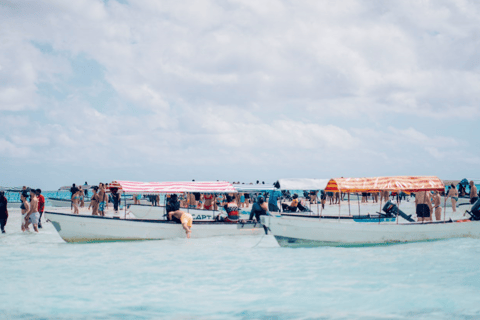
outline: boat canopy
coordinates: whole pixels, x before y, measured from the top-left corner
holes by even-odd
[[[275,189],[273,186],[269,186],[264,184],[258,184],[254,185],[233,185],[235,189],[239,192],[260,192],[271,191]]]
[[[231,183],[227,182],[160,182],[143,182],[121,181],[116,180],[109,184],[109,188],[117,188],[122,192],[141,194],[179,193],[190,192],[207,193],[235,193],[237,192]]]
[[[280,190],[324,190],[326,187],[329,181],[328,179],[319,179],[303,178],[301,179],[279,179],[278,182]]]
[[[443,181],[434,176],[399,176],[395,177],[385,177],[363,178],[339,178],[331,179],[325,189],[326,192],[368,192],[391,191],[403,191],[407,192],[430,191],[444,191],[445,187]]]

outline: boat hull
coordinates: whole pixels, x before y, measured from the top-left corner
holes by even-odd
[[[327,246],[358,247],[428,241],[432,241],[456,238],[480,238],[480,221],[460,222],[409,223],[359,223],[352,221],[338,221],[326,219],[318,220],[290,217],[264,216],[262,221],[275,237],[281,247],[310,247]]]
[[[135,217],[139,219],[156,220],[165,220],[165,215],[166,213],[165,206],[138,205],[130,205],[129,210]],[[217,216],[219,213],[219,211],[180,208],[181,211],[187,212],[191,214],[194,220],[213,220],[213,215]]]
[[[179,238],[185,238],[186,234],[181,225],[175,222],[167,221],[111,218],[107,217],[78,215],[52,212],[45,212],[46,219],[50,220],[63,240],[67,242],[92,242],[115,241],[152,240],[159,240]],[[237,224],[218,222],[212,222],[194,221],[192,231],[191,238],[202,238],[224,236],[244,236],[251,235],[258,236],[264,234],[264,230],[261,224]]]

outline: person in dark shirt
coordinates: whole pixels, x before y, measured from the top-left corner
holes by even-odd
[[[263,196],[259,195],[261,196],[258,196],[257,201],[253,204],[249,219],[249,220],[253,220],[253,217],[255,217],[257,222],[260,222],[260,216],[265,215],[267,215],[268,210],[268,206]]]
[[[7,223],[8,217],[8,213],[7,206],[8,202],[4,194],[4,191],[0,191],[0,222],[1,232],[4,233],[5,233],[5,227]]]

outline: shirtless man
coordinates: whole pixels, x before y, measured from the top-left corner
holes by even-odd
[[[105,190],[105,185],[102,183],[100,183],[99,186],[98,199],[99,203],[98,208],[98,212],[100,216],[105,216],[106,198],[107,198]]]
[[[473,204],[478,200],[478,194],[477,189],[474,183],[474,181],[470,181],[470,203]]]
[[[435,191],[433,198],[433,205],[435,209],[435,215],[436,221],[440,221],[441,219],[441,215],[442,209],[440,205],[441,205],[441,197],[439,192],[437,191]]]
[[[28,229],[29,224],[32,223],[34,228],[35,232],[38,232],[38,225],[40,217],[40,215],[38,211],[38,199],[35,190],[31,189],[30,192],[30,207],[28,212],[25,217],[25,228]]]
[[[432,219],[431,214],[433,210],[432,209],[432,203],[430,199],[430,192],[424,191],[420,191],[415,193],[416,215],[417,213],[418,222],[431,221]]]
[[[193,216],[188,213],[186,213],[180,210],[180,205],[177,199],[177,195],[173,194],[168,201],[166,208],[167,212],[167,220],[180,221],[184,229],[188,239],[191,235],[191,230],[193,222]]]

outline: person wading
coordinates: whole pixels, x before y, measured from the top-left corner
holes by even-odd
[[[8,213],[7,206],[8,202],[6,197],[4,191],[0,191],[0,224],[1,232],[4,233],[5,233],[5,227],[7,223],[8,217]]]

